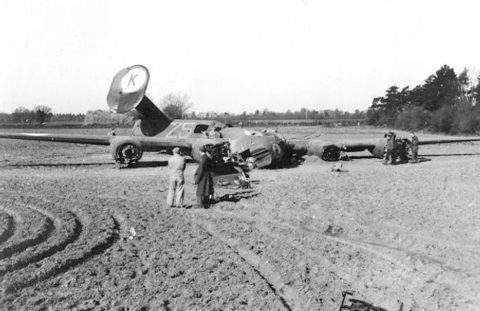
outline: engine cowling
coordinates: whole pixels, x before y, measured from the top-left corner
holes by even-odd
[[[311,141],[306,144],[307,155],[315,155],[319,157],[325,161],[339,161],[341,154],[342,149],[338,146],[333,144],[326,144],[322,141]]]
[[[136,163],[142,158],[143,152],[140,142],[134,139],[130,138],[119,138],[112,141],[111,146],[111,154],[113,159],[116,163],[121,164],[132,165]]]
[[[325,146],[324,149],[322,156],[321,154],[321,159],[325,161],[339,161],[341,154],[341,150],[339,147],[331,145],[332,146]]]
[[[373,149],[369,149],[369,152],[376,158],[382,159],[384,156],[384,150],[386,142],[386,139],[381,139],[376,143],[374,148]]]

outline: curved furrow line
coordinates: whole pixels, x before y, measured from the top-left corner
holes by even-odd
[[[6,212],[0,212],[0,244],[4,243],[14,234],[15,230],[15,221],[13,216]]]
[[[7,243],[0,248],[0,261],[10,257],[16,253],[22,252],[29,247],[36,245],[45,241],[51,234],[55,227],[52,219],[45,213],[38,211],[34,211],[28,207],[23,209],[24,214],[20,216],[23,225],[17,229],[9,241],[11,243]],[[14,213],[13,211],[9,211]]]
[[[119,237],[120,226],[117,220],[113,216],[99,217],[96,214],[101,225],[96,221],[93,223],[87,223],[79,238],[76,242],[68,244],[64,250],[33,264],[29,265],[23,269],[5,275],[4,279],[0,284],[0,289],[6,296],[15,293],[24,288],[31,286],[74,268],[92,257],[102,253],[116,242]]]
[[[43,260],[43,259],[63,250],[70,244],[77,240],[82,231],[82,224],[74,213],[67,211],[65,211],[58,215],[55,222],[57,222],[55,230],[51,236],[45,242],[28,248],[23,252],[4,261],[0,262],[0,277],[4,276],[6,273],[23,268],[33,263]]]
[[[297,294],[293,288],[282,281],[282,278],[268,262],[263,260],[253,252],[241,247],[239,241],[225,236],[218,231],[213,224],[197,218],[193,221],[210,235],[224,244],[240,257],[247,265],[251,267],[260,278],[264,280],[272,291],[278,298],[286,310],[302,310],[300,301]]]

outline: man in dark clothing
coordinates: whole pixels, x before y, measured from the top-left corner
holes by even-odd
[[[200,150],[202,156],[194,176],[195,182],[197,186],[196,194],[197,198],[197,203],[195,207],[200,208],[208,208],[209,204],[209,196],[213,195],[214,191],[213,182],[210,165],[211,165],[211,156],[203,145]]]

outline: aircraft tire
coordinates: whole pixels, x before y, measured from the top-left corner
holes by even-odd
[[[134,140],[120,140],[113,143],[111,148],[112,158],[118,163],[130,165],[134,164],[140,160],[143,156],[143,152],[139,143]]]
[[[324,151],[321,157],[323,161],[339,161],[341,152],[340,148],[339,148],[335,146],[327,146],[324,150]]]

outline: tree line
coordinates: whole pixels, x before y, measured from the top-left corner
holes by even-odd
[[[339,110],[312,110],[304,108],[295,111],[289,110],[285,112],[275,112],[267,109],[257,110],[253,112],[248,112],[244,111],[238,114],[226,112],[200,112],[190,111],[193,105],[188,95],[184,93],[170,93],[165,96],[159,101],[158,105],[171,119],[190,119],[215,120],[234,125],[241,123],[246,126],[250,125],[297,124],[306,124],[310,125],[327,124],[333,120],[339,121],[343,120],[348,121],[353,121],[356,125],[359,120],[363,121],[366,117],[366,112],[358,110],[352,113]],[[67,124],[72,123],[80,124],[84,126],[132,126],[135,120],[127,114],[117,114],[107,110],[97,110],[89,111],[85,114],[53,114],[51,108],[44,106],[38,106],[31,110],[22,107],[16,108],[12,114],[0,113],[0,123],[6,123],[27,124],[32,123],[43,124],[47,122],[63,123]]]
[[[472,78],[466,68],[458,76],[449,65],[445,65],[427,78],[424,83],[412,89],[408,86],[401,88],[395,85],[387,89],[384,96],[373,99],[372,104],[367,111],[367,124],[379,126],[386,126],[410,130],[426,129],[435,132],[440,132],[452,134],[463,133],[477,133],[480,129],[480,76]]]
[[[413,130],[425,129],[435,132],[441,132],[453,134],[460,133],[473,133],[480,132],[480,76],[472,78],[466,68],[458,76],[449,65],[445,65],[427,78],[423,84],[417,86],[412,89],[408,86],[401,88],[395,85],[387,89],[384,96],[374,98],[370,107],[365,111],[346,112],[338,109],[332,110],[318,110],[302,108],[294,111],[276,112],[266,109],[258,109],[253,112],[232,113],[211,111],[198,113],[194,111],[190,111],[193,105],[188,95],[183,93],[171,93],[163,97],[158,104],[167,115],[174,119],[202,119],[215,120],[235,125],[242,123],[247,126],[260,124],[264,125],[283,124],[294,124],[325,125],[342,120],[351,122],[337,122],[341,124],[355,124],[362,123],[365,119],[367,124]],[[0,124],[11,123],[21,124],[34,123],[42,124],[46,122],[69,123],[75,123],[87,126],[131,126],[135,120],[127,115],[119,115],[106,110],[99,110],[89,111],[85,114],[53,114],[51,108],[44,106],[37,106],[30,110],[23,107],[16,108],[12,114],[0,113]]]
[[[86,114],[73,114],[69,113],[63,114],[56,114],[52,113],[52,109],[50,107],[42,105],[38,105],[31,110],[24,107],[19,107],[15,109],[12,113],[0,113],[0,124],[6,124],[10,123],[17,124],[44,124],[48,122],[83,122]]]
[[[9,122],[14,123],[43,123],[49,121],[52,116],[53,116],[51,108],[43,105],[39,105],[30,110],[24,107],[19,107],[14,110],[11,114],[4,113],[0,113],[0,122],[5,123]]]

